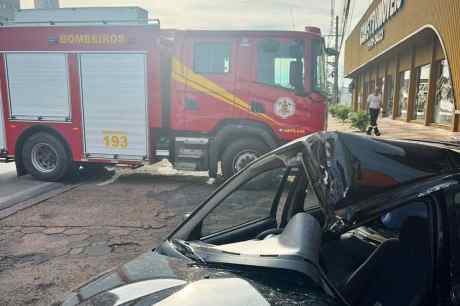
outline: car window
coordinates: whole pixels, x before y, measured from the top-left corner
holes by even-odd
[[[381,217],[381,221],[384,226],[388,229],[395,230],[399,231],[402,225],[407,218],[413,216],[417,217],[428,218],[428,212],[426,203],[422,201],[414,201],[404,206],[391,211],[385,214]]]
[[[285,176],[287,170],[283,167],[267,171],[260,174],[246,182],[233,192],[226,198],[203,219],[201,231],[203,237],[253,221],[271,217],[272,209],[275,200],[282,197],[278,197],[278,191]]]
[[[229,43],[211,42],[207,43],[196,43],[194,46],[194,71],[198,73],[205,74],[224,74],[230,72],[230,60],[231,46]]]
[[[426,198],[410,202],[402,206],[394,209],[382,215],[377,222],[375,222],[371,225],[367,226],[367,228],[384,239],[393,238],[398,238],[402,226],[408,217],[412,217],[429,218],[429,212],[428,207],[430,198]]]

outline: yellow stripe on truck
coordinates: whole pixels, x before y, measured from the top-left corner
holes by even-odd
[[[251,114],[261,119],[266,120],[278,125],[282,125],[267,114],[253,113],[249,104],[245,101],[226,90],[222,87],[201,75],[197,74],[180,62],[177,58],[173,57],[172,62],[173,67],[172,72],[172,76],[174,80],[182,83],[193,89],[211,96],[218,100]]]

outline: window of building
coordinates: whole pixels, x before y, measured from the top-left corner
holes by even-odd
[[[230,72],[230,62],[231,46],[229,43],[211,42],[207,42],[205,43],[196,43],[194,46],[194,71],[201,74],[224,74]]]
[[[380,93],[383,93],[385,86],[385,77],[378,77],[377,80],[376,86],[380,91]]]
[[[426,113],[426,107],[428,103],[429,90],[431,67],[431,65],[424,65],[426,66],[416,67],[416,87],[415,106],[413,110],[411,119],[416,120],[424,120]]]
[[[434,103],[433,108],[433,122],[439,124],[445,125],[449,125],[452,121],[452,117],[454,113],[455,109],[453,90],[452,85],[452,81],[448,65],[447,60],[443,60],[438,63],[438,76],[436,86],[436,94]]]
[[[394,78],[392,75],[387,75],[386,80],[386,85],[384,89],[386,92],[386,108],[385,115],[387,116],[391,116],[393,112],[393,103],[395,87]]]
[[[412,71],[408,70],[406,71],[400,72],[399,79],[399,85],[400,91],[399,89],[398,110],[397,117],[402,118],[407,118],[407,112],[409,100],[410,80],[411,72]]]
[[[376,82],[375,80],[371,80],[369,84],[370,88],[369,86],[369,94],[372,93],[374,93],[376,88]]]
[[[285,42],[281,42],[277,40],[269,39],[267,40],[263,40],[258,43],[257,76],[257,81],[261,83],[293,90],[295,89],[290,79],[290,71],[291,63],[298,61],[302,63],[303,68],[300,72],[301,74],[300,78],[303,84],[304,76],[304,45],[303,41],[292,40]]]

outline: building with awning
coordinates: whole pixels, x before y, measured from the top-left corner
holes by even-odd
[[[353,94],[352,102],[354,110],[366,110],[367,95],[377,87],[381,89],[383,98],[383,116],[408,122],[441,127],[455,131],[459,131],[460,100],[460,0],[374,0],[363,17],[347,39],[345,47],[345,76],[353,80],[350,86]]]

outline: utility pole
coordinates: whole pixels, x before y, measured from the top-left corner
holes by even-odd
[[[327,66],[328,76],[328,88],[330,96],[330,103],[335,104],[339,103],[339,88],[338,84],[339,80],[339,68],[340,38],[340,34],[339,17],[336,13],[335,8],[336,2],[335,0],[331,0],[330,5],[330,26],[328,38],[327,42],[328,46],[328,49],[332,51],[328,56]]]
[[[339,47],[339,16],[336,16],[335,27],[335,49],[337,52],[335,56],[334,57],[334,91],[333,89],[334,95],[334,103],[337,104],[339,103],[339,56],[340,52]]]

